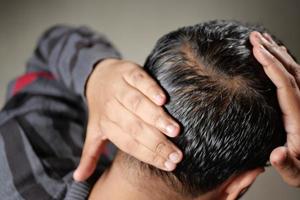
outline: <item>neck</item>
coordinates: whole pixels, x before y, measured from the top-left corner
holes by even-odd
[[[146,199],[141,191],[140,191],[133,187],[134,186],[130,184],[122,177],[124,176],[118,168],[117,168],[114,163],[113,165],[110,169],[106,170],[99,180],[97,182],[93,188],[90,195],[89,199],[92,200],[102,199],[115,200],[123,199],[124,200],[130,200],[141,199],[150,200],[150,198]]]
[[[122,164],[122,160],[118,159],[118,155],[109,169],[104,172],[104,173],[94,186],[89,197],[90,200],[106,199],[111,200],[120,200],[118,199],[127,200],[164,200],[168,199],[177,200],[182,200],[187,198],[178,197],[178,195],[175,191],[171,192],[164,182],[157,177],[149,176],[144,175],[141,179],[141,176],[129,169],[129,170]],[[199,198],[193,200],[205,200],[210,199],[211,195],[204,195]]]

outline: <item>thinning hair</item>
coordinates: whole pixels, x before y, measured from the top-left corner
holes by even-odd
[[[165,109],[181,124],[181,134],[175,138],[169,138],[183,151],[184,157],[173,172],[165,172],[138,161],[141,170],[146,170],[172,184],[175,188],[180,194],[195,197],[205,193],[217,187],[234,174],[266,165],[271,151],[276,147],[285,143],[286,137],[276,96],[276,89],[252,54],[252,47],[249,41],[249,35],[252,31],[267,32],[262,26],[256,26],[233,21],[211,21],[191,26],[184,27],[169,33],[160,38],[145,62],[144,69],[159,83],[169,96]]]

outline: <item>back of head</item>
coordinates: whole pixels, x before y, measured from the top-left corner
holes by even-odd
[[[192,26],[184,27],[170,33],[159,39],[154,49],[148,57],[144,67],[159,83],[169,96],[169,101],[164,108],[182,125],[180,135],[172,140],[183,152],[184,156],[183,160],[173,172],[165,172],[142,163],[139,164],[142,170],[149,170],[154,176],[159,176],[167,182],[175,183],[181,187],[174,188],[181,194],[195,197],[214,189],[234,174],[266,165],[271,152],[276,146],[283,145],[285,141],[285,134],[277,101],[275,87],[264,73],[262,67],[255,59],[252,53],[252,47],[249,41],[249,35],[251,31],[267,32],[262,27],[247,25],[233,21],[211,21]]]

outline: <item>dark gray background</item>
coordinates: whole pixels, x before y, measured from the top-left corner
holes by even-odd
[[[123,0],[100,0],[96,1],[70,0],[35,0],[6,1],[0,0],[0,105],[3,105],[7,82],[24,71],[24,64],[32,52],[38,37],[49,26],[59,23],[64,23],[76,25],[86,25],[105,33],[114,43],[126,58],[143,64],[145,58],[152,48],[156,40],[162,35],[181,26],[193,24],[212,19],[233,19],[262,24],[286,43],[287,47],[300,59],[300,46],[299,42],[300,30],[300,0],[254,0],[250,1],[218,0],[209,0],[205,1],[197,0]],[[243,200],[253,199],[300,200],[300,189],[289,188],[274,171],[269,167],[264,175],[260,176]]]

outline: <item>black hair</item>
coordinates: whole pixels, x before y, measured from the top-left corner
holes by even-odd
[[[276,95],[276,89],[274,85],[265,74],[262,67],[254,57],[248,35],[253,31],[268,32],[261,26],[250,25],[235,21],[226,21],[211,21],[181,28],[167,34],[160,39],[147,59],[144,67],[146,71],[156,79],[169,96],[169,100],[165,108],[182,126],[180,135],[172,140],[184,153],[183,160],[171,174],[179,181],[181,186],[180,193],[194,197],[214,189],[230,177],[243,171],[265,166],[272,150],[276,147],[285,143],[286,137]],[[152,172],[168,179],[170,173],[162,171],[153,167],[149,167]],[[275,39],[279,44],[283,43]]]

